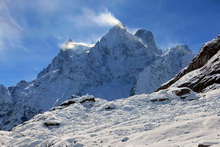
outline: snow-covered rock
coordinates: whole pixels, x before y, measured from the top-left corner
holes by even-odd
[[[10,102],[11,102],[11,96],[7,87],[5,87],[2,85],[0,85],[0,94],[1,92],[0,98],[1,102],[0,103],[2,103],[7,102],[5,103]]]
[[[214,88],[219,86],[217,86],[220,82],[220,60],[219,62],[220,56],[220,36],[217,37],[203,46],[201,50],[198,54],[192,61],[187,68],[183,69],[179,74],[169,81],[160,87],[158,90],[165,89],[169,87],[188,87],[194,91],[198,92],[207,91],[208,89],[212,90]]]
[[[144,44],[151,50],[151,52],[155,53],[159,55],[162,54],[162,51],[158,49],[155,43],[154,38],[152,32],[148,31],[144,29],[139,29],[135,34],[135,36],[139,38],[143,43]]]
[[[194,55],[193,54],[186,45],[177,45],[177,46],[166,50],[162,55],[160,59],[156,60],[151,64],[148,66],[139,74],[135,88],[135,94],[147,93],[151,93],[157,89],[161,84],[166,82],[169,80],[181,70],[189,64]]]

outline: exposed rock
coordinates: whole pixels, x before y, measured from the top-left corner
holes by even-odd
[[[135,37],[136,36],[141,39],[142,42],[153,52],[157,54],[162,54],[162,51],[157,48],[156,46],[152,32],[148,31],[144,29],[140,29],[135,33]]]
[[[129,138],[128,137],[124,137],[122,140],[122,142],[125,142],[129,140]]]
[[[191,75],[191,78],[190,78],[184,82],[180,82],[176,84],[179,87],[188,87],[194,91],[197,92],[201,92],[208,87],[213,85],[215,84],[219,84],[220,82],[220,74],[218,72],[220,69],[220,60],[215,60],[220,58],[220,51],[208,61],[208,63],[201,68],[197,70],[198,74]]]
[[[65,107],[56,106],[58,107],[53,107],[50,111],[60,110],[64,108]],[[68,106],[67,104],[66,106]]]
[[[80,102],[80,103],[91,102],[95,102],[95,98],[89,98],[85,99],[81,101]]]
[[[186,99],[188,97],[184,96],[181,96],[180,99]]]
[[[209,145],[199,144],[198,147],[210,147],[212,145]]]
[[[161,98],[157,99],[152,99],[149,101],[154,102],[160,102],[165,101],[170,99],[168,98]]]
[[[72,104],[73,104],[77,103],[73,100],[68,100],[70,101],[67,101],[61,104],[60,106],[68,106]]]
[[[115,104],[111,103],[107,104],[104,106],[105,111],[106,110],[111,110],[116,108],[117,106]]]
[[[47,127],[58,126],[60,126],[60,123],[56,122],[44,122],[44,124],[43,125]]]
[[[115,107],[114,107],[109,106],[105,108],[106,110],[115,109]]]
[[[192,61],[188,67],[183,70],[176,76],[172,79],[163,85],[159,87],[156,91],[158,91],[163,89],[167,89],[169,87],[173,85],[180,87],[188,87],[194,91],[198,92],[202,92],[205,88],[216,83],[220,83],[220,60],[219,62],[220,55],[220,51],[219,53],[220,47],[220,35],[213,40],[207,43],[203,46],[201,50],[198,54]],[[186,81],[181,81],[182,77],[188,74],[188,73],[192,75],[190,76],[192,77],[186,76],[189,79]],[[198,73],[191,74],[191,71],[192,72],[196,72]],[[177,82],[178,80],[182,82]]]
[[[191,93],[189,92],[191,91],[187,88],[183,89],[180,89],[175,91],[175,93],[177,96],[181,96],[187,94]]]
[[[203,142],[205,143],[201,143],[197,146],[200,147],[211,147],[213,145],[220,144],[217,142]]]

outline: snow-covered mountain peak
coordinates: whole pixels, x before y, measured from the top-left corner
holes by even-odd
[[[120,21],[116,22],[113,26],[114,27],[126,28],[124,24],[121,22]]]
[[[169,80],[170,79],[177,73],[182,69],[187,66],[193,57],[194,56],[192,52],[186,45],[177,45],[177,46],[166,50],[160,57],[160,58],[156,60],[151,64],[144,69],[139,75],[135,89],[135,94],[150,93],[152,92],[163,83]]]
[[[132,39],[132,34],[131,34],[127,31],[125,27],[121,27],[120,25],[117,25],[113,26],[105,36],[101,38],[100,42],[103,44],[107,44],[109,48],[110,47],[114,47],[117,46],[123,42],[125,40],[130,40],[131,37]]]
[[[136,31],[138,32],[135,33],[135,36],[139,37],[143,42],[144,43],[148,44],[150,40],[151,41],[154,42],[154,38],[152,32],[144,29],[140,29]],[[152,44],[152,47],[156,47],[155,42],[153,46]]]
[[[180,53],[185,54],[193,54],[191,50],[189,49],[187,45],[181,44],[183,45],[178,45],[176,46],[165,50],[164,55],[171,54],[171,53],[174,54]]]
[[[155,43],[153,34],[151,33],[153,32],[143,29],[139,29],[135,34],[135,36],[139,38],[141,42],[149,48],[153,53],[158,54],[160,55],[162,52],[162,51],[158,49]]]
[[[123,25],[117,24],[118,25],[114,25],[111,29],[110,27],[109,33],[112,33],[123,32],[127,31],[125,27]]]
[[[102,73],[104,69],[104,74],[108,73],[110,79],[123,79],[130,82],[129,83],[135,82],[134,81],[134,80],[139,72],[147,65],[151,63],[155,58],[155,54],[148,48],[135,36],[131,33],[126,30],[126,28],[123,28],[117,25],[112,28],[109,31],[105,36],[101,38],[100,42],[97,43],[91,50],[89,56],[89,61],[92,62],[96,69],[97,68],[102,67]]]
[[[120,22],[117,23],[117,24],[113,26],[114,27],[112,28],[117,27],[124,29],[126,28],[125,25]]]

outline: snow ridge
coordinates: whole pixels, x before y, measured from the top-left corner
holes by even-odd
[[[145,68],[142,72],[140,72],[135,89],[135,94],[150,93],[154,92],[156,88],[157,88],[163,83],[164,83],[170,79],[181,70],[182,70],[182,68],[187,66],[189,62],[193,57],[193,54],[186,45],[176,45],[178,46],[165,50],[160,59],[156,60],[151,64]]]
[[[16,127],[10,132],[0,131],[0,145],[21,146],[50,146],[52,145],[56,147],[61,146],[147,146],[151,147],[166,146],[181,146],[185,147],[190,146],[197,146],[200,144],[210,144],[216,147],[220,145],[220,139],[219,135],[220,129],[220,115],[219,111],[220,105],[218,104],[220,92],[219,89],[200,94],[185,88],[172,88],[149,94],[136,95],[125,99],[120,99],[113,101],[109,101],[101,99],[88,95],[71,99],[45,113],[37,115],[30,120]],[[183,91],[187,91],[184,95]]]

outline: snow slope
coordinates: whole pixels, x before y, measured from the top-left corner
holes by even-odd
[[[100,98],[111,100],[121,98],[125,98],[135,93],[136,84],[141,85],[137,81],[139,74],[146,68],[157,61],[159,62],[166,61],[166,66],[171,68],[162,71],[163,77],[156,81],[153,79],[145,83],[157,83],[153,86],[145,85],[152,88],[148,91],[145,89],[140,92],[149,92],[173,76],[188,63],[192,59],[184,57],[186,56],[193,57],[192,53],[183,47],[183,51],[177,47],[172,49],[174,54],[170,52],[169,54],[163,53],[157,48],[153,38],[153,34],[149,31],[141,29],[134,34],[129,33],[122,25],[116,25],[94,45],[89,45],[81,43],[76,43],[70,40],[65,44],[62,47],[59,54],[54,58],[50,65],[41,72],[40,72],[35,80],[29,82],[23,81],[19,82],[16,86],[8,87],[1,86],[0,101],[0,105],[2,108],[0,112],[0,129],[9,130],[14,126],[21,123],[37,114],[48,110],[52,107],[58,105],[65,100],[70,99],[73,94],[80,96],[84,95],[88,93]],[[170,59],[185,59],[174,65],[174,60],[167,60]],[[155,78],[161,75],[161,71],[157,70],[154,74]],[[140,75],[143,77],[151,73],[145,72]]]
[[[185,94],[186,99],[181,99],[181,97],[176,95],[177,91],[181,91],[181,88],[171,88],[173,89],[164,90],[150,94],[135,95],[126,99],[121,99],[113,101],[109,101],[93,97],[88,95],[83,97],[75,98],[65,102],[61,106],[53,108],[52,110],[36,116],[30,120],[16,127],[10,132],[1,131],[0,135],[4,137],[0,139],[1,146],[5,145],[16,146],[100,146],[147,146],[151,147],[166,146],[179,146],[183,147],[196,146],[201,143],[211,143],[220,146],[220,106],[219,102],[220,94],[220,90],[214,90],[204,93],[199,94],[192,91],[188,94]]]

